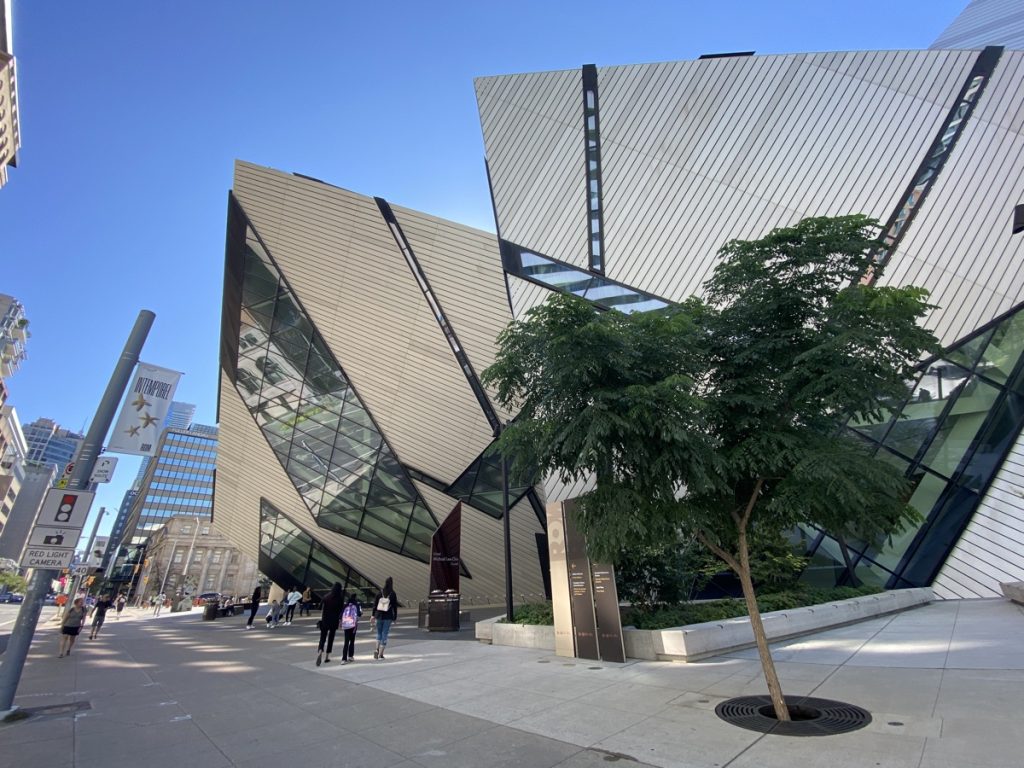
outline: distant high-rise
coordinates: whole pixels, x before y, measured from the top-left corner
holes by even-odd
[[[16,63],[13,53],[11,0],[0,0],[0,188],[7,182],[7,167],[16,167],[16,157],[20,144],[20,131],[18,115],[18,106],[16,72]]]
[[[40,418],[25,425],[23,429],[28,447],[28,460],[38,462],[52,464],[61,469],[68,463],[72,461],[84,439],[84,435],[63,428],[51,419]]]
[[[162,527],[170,517],[185,515],[208,521],[212,520],[212,504],[217,444],[217,427],[194,424],[188,429],[164,429],[155,455],[138,490],[122,539],[122,544],[140,544]]]
[[[20,364],[26,357],[25,344],[29,336],[28,328],[29,322],[25,316],[24,307],[18,300],[11,296],[4,294],[0,294],[0,378],[7,378],[17,371]],[[0,131],[2,131],[2,118],[0,118]],[[0,144],[4,140],[0,132]]]

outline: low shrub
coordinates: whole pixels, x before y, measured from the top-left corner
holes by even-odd
[[[747,616],[746,603],[739,598],[712,601],[659,606],[649,609],[633,610],[623,617],[624,624],[628,623],[639,629],[663,629],[704,622],[717,621]],[[839,587],[832,589],[797,589],[759,595],[758,606],[762,612],[785,610],[877,593],[883,591],[877,587]]]
[[[554,625],[552,604],[548,603],[533,603],[516,607],[514,613],[514,620],[512,623],[518,624],[541,625]],[[500,623],[508,623],[506,619],[502,619]]]

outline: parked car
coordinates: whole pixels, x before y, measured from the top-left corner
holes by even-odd
[[[54,606],[57,604],[56,601],[57,596],[55,593],[51,593],[45,596],[43,601],[43,605],[48,606]]]
[[[22,603],[24,599],[24,595],[17,593],[6,592],[0,595],[0,603],[4,603],[9,604],[14,603],[18,604]]]
[[[221,597],[220,593],[216,592],[208,592],[200,594],[198,598],[201,604],[205,604],[207,602],[219,601]]]

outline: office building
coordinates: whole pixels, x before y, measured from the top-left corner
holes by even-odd
[[[27,452],[27,446],[16,411],[11,405],[0,405],[0,536],[2,536],[25,476],[25,464]]]
[[[9,377],[17,371],[21,363],[26,357],[26,342],[30,335],[28,330],[29,322],[25,315],[24,306],[14,297],[4,294],[0,294],[0,379]]]
[[[972,3],[960,24],[974,48],[769,55],[713,54],[695,60],[479,78],[476,88],[498,238],[301,176],[238,162],[229,206],[221,357],[219,473],[214,515],[243,551],[259,551],[261,569],[277,581],[308,573],[317,557],[339,577],[376,583],[391,574],[413,595],[425,594],[427,536],[459,500],[463,503],[463,593],[493,595],[502,591],[500,467],[486,452],[502,421],[515,415],[498,411],[476,375],[493,360],[495,338],[504,325],[556,291],[571,292],[608,311],[652,312],[700,293],[722,246],[731,239],[754,239],[807,217],[863,213],[880,220],[876,278],[880,285],[923,285],[937,308],[926,318],[946,352],[924,363],[904,402],[886,423],[849,425],[879,456],[906,471],[922,523],[887,541],[851,544],[857,580],[889,587],[930,585],[943,597],[995,596],[1000,581],[1024,580],[1024,388],[1024,240],[1013,223],[1024,194],[1024,53],[1015,39],[989,46],[977,13],[998,6],[1013,15],[1018,5]],[[542,592],[544,562],[542,504],[581,493],[550,478],[532,489],[512,485],[513,577],[516,592]],[[811,561],[805,580],[831,584],[849,579],[836,543],[824,530],[800,531]]]
[[[27,461],[24,465],[20,488],[8,514],[6,522],[0,534],[0,558],[9,558],[18,562],[34,522],[47,492],[53,485],[57,476],[56,467],[51,464]]]
[[[11,0],[0,0],[0,188],[6,184],[8,177],[8,167],[15,167],[17,163],[17,152],[20,147],[20,128],[18,107],[16,60],[14,56],[13,45]]]
[[[51,419],[41,418],[24,425],[23,429],[28,449],[28,459],[31,461],[52,464],[60,471],[74,459],[84,439],[84,435],[61,427]]]
[[[133,501],[127,522],[120,540],[121,544],[137,545],[143,543],[175,515],[188,515],[207,522],[212,521],[212,499],[217,449],[217,428],[192,425],[187,429],[166,428],[162,434],[152,461]]]

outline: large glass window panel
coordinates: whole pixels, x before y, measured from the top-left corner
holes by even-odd
[[[297,410],[300,420],[308,420],[316,423],[335,433],[338,428],[340,419],[341,401],[330,396],[324,396],[315,400],[303,399],[299,404]]]
[[[901,559],[923,523],[932,512],[936,504],[949,485],[948,481],[927,472],[922,472],[912,479],[914,487],[908,503],[921,515],[922,523],[907,526],[887,539],[875,550],[869,553],[872,559],[886,568],[892,570],[896,569]]]
[[[338,511],[328,511],[322,507],[316,517],[319,526],[354,538],[358,536],[362,513],[360,509],[349,509]]]
[[[943,422],[924,457],[923,464],[929,468],[948,477],[952,476],[960,462],[988,415],[989,410],[999,395],[999,390],[976,377],[972,377],[964,386],[955,402],[951,411]]]
[[[880,589],[884,589],[893,575],[891,572],[863,556],[857,563],[854,568],[855,575],[859,585],[874,587]]]
[[[1024,399],[1012,392],[1007,392],[1002,400],[992,409],[989,418],[978,437],[975,449],[963,471],[960,483],[980,493],[987,483],[994,477],[1002,461],[1016,440],[1024,423]]]
[[[945,353],[945,357],[951,361],[970,370],[973,369],[980,355],[985,348],[992,336],[994,328],[949,350]]]
[[[977,372],[998,383],[1005,384],[1016,365],[1024,348],[1024,312],[1018,312],[1002,321],[994,330],[989,343],[984,350],[976,368]]]
[[[926,586],[930,584],[946,556],[959,538],[963,529],[977,505],[979,500],[975,493],[965,488],[958,488],[947,496],[940,510],[932,516],[923,537],[901,572],[901,577],[916,586]]]

